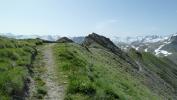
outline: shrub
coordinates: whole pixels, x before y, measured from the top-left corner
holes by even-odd
[[[107,98],[109,99],[107,100],[112,100],[119,99],[119,95],[118,95],[114,92],[112,91],[114,90],[108,89],[106,91],[105,89],[106,97]]]
[[[37,90],[38,94],[45,95],[47,94],[47,89],[44,87],[38,87]]]
[[[94,95],[96,93],[96,89],[94,84],[86,77],[82,76],[78,77],[80,76],[75,76],[77,77],[73,78],[72,79],[70,82],[69,87],[69,91],[67,92],[72,93],[79,93],[87,95]]]

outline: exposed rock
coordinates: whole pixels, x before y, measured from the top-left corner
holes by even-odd
[[[96,43],[103,47],[106,48],[115,53],[120,53],[121,51],[121,49],[116,46],[110,39],[103,36],[99,35],[95,33],[91,33],[93,34],[90,34],[86,37],[85,38],[84,42],[82,43],[84,46],[91,47],[93,43],[94,44]]]
[[[82,44],[84,47],[89,47],[87,48],[92,47],[100,48],[98,47],[100,47],[108,50],[117,55],[121,58],[126,61],[130,64],[135,67],[136,70],[137,68],[137,64],[135,63],[134,62],[129,56],[118,47],[108,38],[105,37],[97,34],[95,33],[91,33],[93,34],[89,34],[86,38],[85,36],[85,39]]]
[[[177,44],[177,36],[172,36],[171,39],[172,43],[171,41],[172,44]]]
[[[59,39],[56,41],[59,43],[70,43],[74,42],[70,39],[66,37],[63,37]]]
[[[95,33],[91,33],[93,34],[90,34],[86,37],[85,38],[84,42],[81,44],[87,47],[98,47],[96,48],[102,47],[106,49],[107,49],[115,54],[121,56],[119,55],[124,55],[125,53],[110,40],[110,39],[103,36],[99,35]]]

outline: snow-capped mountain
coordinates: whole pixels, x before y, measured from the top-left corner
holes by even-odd
[[[115,43],[118,42],[116,43],[123,42],[129,44],[134,43],[132,42],[145,43],[152,43],[164,40],[168,38],[168,36],[163,36],[153,35],[149,35],[147,36],[143,36],[129,37],[120,38],[122,37],[116,37],[116,36],[111,38],[111,40],[115,42]]]
[[[153,35],[149,36],[133,37],[128,37],[128,39],[126,41],[122,42],[117,42],[117,41],[115,42],[122,50],[127,51],[131,48],[133,48],[137,50],[137,51],[144,52],[148,52],[152,53],[157,56],[160,57],[166,57],[172,60],[173,61],[177,61],[177,34],[173,34],[171,35],[165,36],[161,36]]]
[[[17,35],[10,33],[0,33],[0,36],[9,37],[9,38],[22,39],[32,39],[39,38],[45,40],[51,41],[55,41],[61,38],[61,36],[59,35]],[[83,36],[80,36],[76,37],[68,37],[74,41],[74,42],[79,43],[83,42],[85,37]]]
[[[10,33],[0,33],[1,36],[10,37],[8,38],[22,39],[33,39],[38,38],[51,41],[55,41],[59,39],[60,38],[62,38],[58,35],[17,35]]]

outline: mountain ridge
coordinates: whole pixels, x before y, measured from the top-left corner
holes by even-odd
[[[137,100],[147,99],[154,100],[165,100],[169,99],[176,100],[177,98],[177,65],[172,60],[165,56],[159,57],[150,52],[146,52],[137,50],[132,48],[126,51],[123,50],[110,40],[110,39],[95,33],[92,33],[85,38],[81,44],[70,42],[71,40],[66,37],[60,39],[65,42],[55,42],[43,43],[44,41],[40,39],[19,39],[0,38],[0,56],[1,54],[0,63],[0,71],[3,73],[0,73],[0,86],[5,90],[9,89],[3,84],[6,84],[6,78],[2,77],[7,73],[14,75],[13,71],[13,67],[9,66],[19,64],[19,68],[29,68],[29,72],[33,72],[36,74],[29,73],[23,70],[16,70],[20,72],[19,73],[23,72],[25,76],[27,74],[38,75],[33,78],[36,83],[36,89],[34,94],[34,98],[44,98],[48,91],[45,87],[45,79],[43,80],[40,75],[40,71],[45,70],[42,65],[38,65],[38,61],[42,56],[36,47],[43,51],[41,44],[46,47],[47,51],[50,50],[50,55],[53,50],[53,54],[56,66],[56,70],[50,69],[57,72],[54,81],[59,82],[66,84],[66,88],[65,99],[78,100],[128,100],[126,99]],[[29,54],[33,53],[33,48],[36,49],[39,58],[37,58],[36,63],[38,67],[27,66],[23,65],[31,61]],[[0,90],[0,96],[10,98],[12,97],[11,92]],[[16,83],[16,81],[12,80],[10,82],[15,82],[15,84],[19,85],[24,82],[24,80],[20,80],[20,83]],[[8,61],[6,61],[7,58],[13,60],[8,66]],[[24,60],[22,58],[27,59],[26,63],[18,60]],[[27,51],[26,55],[21,56],[21,55]],[[171,39],[176,40],[176,36]],[[20,75],[18,78],[24,77]],[[45,46],[50,44],[51,46]],[[44,56],[44,62],[46,60]],[[46,84],[50,85],[50,82]],[[174,40],[174,45],[176,42]],[[50,77],[53,75],[51,73]],[[23,85],[20,87],[23,88]],[[24,50],[24,52],[20,52]]]

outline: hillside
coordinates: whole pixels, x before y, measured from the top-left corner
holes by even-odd
[[[32,63],[37,53],[35,48],[37,47],[35,46],[42,44],[42,41],[38,40],[31,39],[25,40],[19,40],[0,37],[0,100],[23,100],[28,94],[28,86],[29,80],[28,78],[31,73],[32,73],[31,66],[32,68]]]
[[[176,99],[176,80],[177,82],[176,75],[176,65],[172,62],[170,60],[157,58],[151,54],[147,53],[142,53],[134,51],[130,51],[128,54],[124,52],[114,45],[109,39],[98,35],[94,33],[86,37],[82,45],[80,45],[73,43],[63,43],[57,44],[54,50],[58,64],[58,69],[60,73],[63,73],[68,76],[62,79],[68,82],[67,90],[65,97],[66,100],[90,100],[94,99],[99,100],[119,100],[117,99],[124,100],[140,100],[144,99],[151,100],[157,100]]]
[[[95,33],[92,33],[85,37],[81,44],[74,43],[74,42],[66,37],[62,38],[55,42],[47,41],[43,41],[39,39],[26,39],[20,40],[0,37],[0,86],[0,99],[5,100],[50,100],[54,99],[61,100],[64,98],[64,100],[145,100],[177,100],[177,66],[170,58],[161,56],[162,57],[158,57],[152,53],[148,52],[139,51],[134,49],[130,49],[125,52],[114,44],[110,39]],[[173,38],[174,42],[172,42],[171,47],[173,47],[172,44],[176,45],[175,38]]]
[[[104,100],[131,99],[136,100],[146,98],[157,99],[158,97],[151,92],[147,87],[141,84],[138,80],[138,79],[132,77],[129,73],[124,70],[123,66],[128,66],[129,64],[124,62],[123,60],[119,61],[123,64],[121,64],[115,60],[121,60],[113,54],[108,52],[97,49],[93,49],[94,52],[90,53],[84,48],[76,44],[60,44],[55,48],[56,56],[58,53],[58,66],[68,77],[68,86],[66,95],[66,100],[89,100],[91,99]]]

